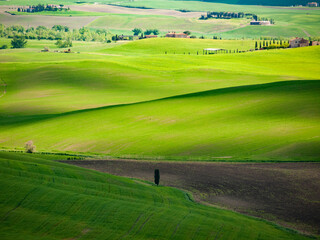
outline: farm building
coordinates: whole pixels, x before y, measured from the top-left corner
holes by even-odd
[[[166,37],[173,38],[189,38],[191,37],[184,33],[180,33],[170,32],[172,33],[168,33],[167,32]]]
[[[316,2],[310,2],[306,5],[309,7],[317,7],[320,5]]]
[[[296,38],[289,41],[290,47],[291,48],[304,47],[309,46],[309,41],[303,38],[300,38],[296,37]]]
[[[159,36],[155,35],[145,35],[145,38],[157,38]]]
[[[251,20],[250,25],[271,25],[270,21],[252,21]]]
[[[312,45],[311,43],[312,46],[320,45],[320,41],[312,41]]]

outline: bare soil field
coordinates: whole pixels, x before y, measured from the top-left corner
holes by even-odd
[[[131,8],[118,6],[108,5],[100,5],[96,4],[94,5],[73,5],[69,6],[72,10],[76,11],[97,12],[111,13],[118,14],[126,14],[147,15],[161,15],[177,17],[194,18],[199,18],[205,12],[182,12],[174,10],[158,9],[147,9]]]
[[[270,220],[284,226],[296,229],[307,234],[320,234],[320,163],[218,163],[154,162],[127,160],[82,160],[80,161],[64,161],[67,163],[116,175],[142,179],[153,182],[154,169],[158,168],[160,171],[160,184],[179,188],[190,191],[194,194],[195,200],[254,216]]]

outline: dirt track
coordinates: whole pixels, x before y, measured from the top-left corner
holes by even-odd
[[[161,15],[177,17],[194,18],[199,18],[205,12],[182,12],[174,10],[158,9],[146,9],[130,8],[117,6],[109,5],[70,5],[72,6],[68,6],[73,10],[77,11],[96,12],[112,13],[119,14],[128,14],[149,15]]]
[[[203,201],[240,212],[274,221],[284,226],[291,227],[306,233],[319,234],[320,218],[320,164],[316,163],[249,163],[242,164],[236,163],[232,164],[228,163],[194,163],[160,162],[132,161],[118,160],[93,160],[89,161],[66,161],[71,164],[100,171],[122,176],[138,178],[150,181],[153,181],[153,172],[155,168],[160,169],[161,176],[160,183],[166,185],[188,190],[194,193],[196,200]]]

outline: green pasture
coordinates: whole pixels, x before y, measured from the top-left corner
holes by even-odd
[[[275,26],[250,26],[234,30],[226,29],[222,31],[213,30],[214,33],[227,38],[258,38],[261,36],[284,37],[291,37],[298,36],[303,37],[316,36],[320,36],[320,31],[318,27],[318,24],[320,20],[320,11],[316,8],[301,8],[279,7],[238,5],[208,2],[201,2],[201,4],[197,1],[179,1],[161,0],[157,1],[144,0],[139,1],[116,3],[120,5],[139,7],[140,6],[163,9],[184,9],[192,11],[215,11],[238,12],[254,13],[261,17],[270,18],[274,19],[276,23]]]
[[[198,54],[202,55],[203,49],[208,48],[215,48],[220,49],[233,50],[246,51],[255,48],[255,41],[251,40],[224,40],[202,39],[185,39],[163,38],[158,38],[156,39],[146,39],[138,41],[134,41],[127,44],[122,44],[115,47],[106,49],[101,51],[105,53],[119,53],[128,55],[131,54],[137,55],[138,54],[165,54],[167,51],[167,54],[190,54],[194,55]]]
[[[32,139],[41,150],[55,149],[82,152],[98,152],[116,156],[129,155],[133,157],[146,156],[179,156],[191,159],[199,157],[210,159],[225,157],[238,160],[319,160],[319,134],[320,103],[318,99],[320,88],[319,81],[290,81],[276,83],[229,88],[173,97],[165,99],[120,106],[115,106],[51,115],[29,116],[16,118],[10,122],[5,117],[0,128],[3,147],[16,147],[23,146],[24,142]]]
[[[161,186],[157,187],[150,183],[115,176],[52,161],[52,156],[42,155],[32,155],[0,152],[1,191],[0,200],[1,223],[0,227],[1,239],[21,239],[25,240],[32,239],[127,239],[202,239],[218,237],[220,239],[311,239],[265,221],[244,216],[230,211],[202,205],[193,202],[190,195],[177,189]]]
[[[30,54],[39,52],[45,48],[46,47],[53,51],[57,50],[58,51],[64,50],[66,49],[61,49],[56,47],[55,43],[58,41],[52,40],[43,40],[45,39],[37,40],[31,40],[27,39],[27,43],[26,48],[22,49],[13,49],[1,50],[1,55],[3,55],[7,57],[9,57],[8,55],[14,56],[16,52],[17,53],[21,53],[19,55],[21,56],[26,55],[26,59],[28,56],[27,54],[23,54],[25,52],[29,52]],[[119,45],[119,43],[113,43],[109,44],[98,42],[72,41],[72,50],[75,52],[93,52],[101,50],[105,50],[109,47],[114,47],[115,45]],[[11,40],[13,39],[4,38],[0,38],[0,46],[4,45],[5,43],[10,49],[11,47]],[[5,60],[5,57],[3,57],[3,60]],[[45,58],[41,58],[44,59],[45,61]]]
[[[53,4],[53,1],[51,0],[12,0],[8,1],[4,0],[0,0],[0,5],[14,5],[23,6],[36,5],[40,3],[43,4]],[[76,4],[92,4],[96,2],[95,0],[83,0],[85,1],[79,0],[55,0],[54,3],[55,4],[73,5]],[[113,0],[102,0],[101,3],[106,4],[114,2]],[[118,0],[117,2],[124,1],[122,0]]]
[[[127,30],[131,30],[135,28],[135,27],[145,29],[157,29],[163,32],[174,31],[184,31],[188,30],[192,32],[208,34],[223,31],[227,31],[238,28],[242,25],[249,25],[249,19],[236,19],[226,20],[218,19],[207,21],[200,20],[191,18],[187,18],[175,17],[159,15],[137,15],[115,14],[109,14],[99,18],[88,24],[88,27],[97,28]]]
[[[102,16],[107,15],[107,13],[95,12],[74,11],[47,11],[32,13],[24,12],[10,11],[10,14],[15,15],[26,15],[30,16],[35,15],[56,16]]]
[[[152,28],[156,28],[160,30],[162,34],[168,31],[180,31],[189,30],[199,37],[203,34],[209,37],[216,35],[228,39],[254,38],[257,39],[262,36],[290,38],[295,37],[319,37],[320,35],[318,24],[320,20],[320,12],[318,8],[277,7],[267,6],[243,5],[235,5],[236,1],[227,3],[234,3],[230,4],[211,2],[186,1],[156,0],[158,1],[143,0],[139,1],[120,1],[115,2],[109,1],[103,1],[100,3],[115,3],[119,5],[135,7],[146,7],[160,9],[171,9],[175,10],[184,9],[191,11],[200,11],[204,12],[211,11],[243,12],[256,14],[260,17],[271,18],[275,20],[275,26],[248,26],[250,19],[237,19],[225,20],[221,19],[199,20],[195,18],[181,17],[176,17],[160,15],[113,14],[75,11],[63,12],[65,11],[48,13],[49,12],[33,13],[18,13],[30,18],[22,20],[30,22],[32,25],[38,20],[40,26],[43,19],[39,18],[31,19],[33,15],[52,15],[45,21],[47,25],[56,20],[52,18],[59,16],[64,17],[70,16],[75,17],[84,17],[97,16],[97,19],[91,21],[84,21],[83,24],[93,28],[115,29],[114,34],[129,31],[136,27],[144,29]],[[12,0],[10,1],[0,1],[0,5],[4,3],[22,5],[26,3],[22,0]],[[59,3],[66,4],[75,4],[74,1],[67,2],[63,1],[59,1]],[[15,23],[14,19],[10,20]],[[27,5],[30,5],[29,0]],[[9,23],[8,20],[3,20]],[[91,3],[90,1],[85,3]]]
[[[1,77],[7,84],[7,93],[0,100],[0,139],[2,148],[16,148],[21,149],[26,141],[31,140],[35,141],[39,151],[61,151],[94,152],[117,156],[147,156],[151,157],[166,156],[189,159],[210,159],[227,156],[239,160],[318,160],[319,104],[318,96],[319,88],[318,82],[320,74],[318,64],[320,47],[210,55],[196,55],[196,50],[202,51],[203,47],[236,48],[249,48],[255,41],[172,39],[159,38],[116,44],[103,44],[76,42],[74,49],[84,49],[78,53],[41,53],[41,41],[30,41],[30,48],[0,50],[0,62]],[[169,45],[181,52],[173,54]],[[47,46],[55,42],[43,41]],[[183,54],[188,49],[192,54]],[[292,80],[314,80],[312,81],[294,81]]]

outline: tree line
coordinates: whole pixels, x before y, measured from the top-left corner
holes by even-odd
[[[138,28],[134,28],[132,31],[135,37],[136,36],[143,34],[146,35],[151,35],[151,34],[155,35],[159,35],[160,33],[158,29],[148,29],[144,31],[142,29]]]
[[[34,12],[51,11],[60,11],[65,10],[63,11],[68,11],[70,10],[69,6],[68,8],[63,8],[64,5],[62,4],[59,5],[59,7],[55,5],[51,5],[47,4],[48,5],[41,4],[37,4],[39,5],[31,5],[26,8],[22,7],[18,7],[17,10],[19,12]]]
[[[7,27],[0,23],[0,37],[9,38],[13,38],[16,36],[23,37],[26,39],[35,39],[42,40],[40,39],[55,40],[66,40],[68,39],[78,41],[89,41],[106,42],[111,39],[111,34],[106,30],[94,30],[84,27],[77,29],[69,29],[69,27],[60,25],[54,25],[51,29],[44,26],[25,28],[23,26],[17,25]]]
[[[241,18],[248,18],[252,19],[256,21],[270,21],[271,25],[275,23],[274,19],[264,18],[259,17],[255,14],[250,13],[238,12],[209,12],[211,11],[207,12],[207,15],[201,15],[200,20],[204,20],[212,18],[220,19],[224,19]]]
[[[290,46],[289,41],[280,39],[280,40],[273,39],[271,40],[267,40],[259,41],[255,41],[255,50],[264,49],[271,49],[284,48],[288,48]]]

